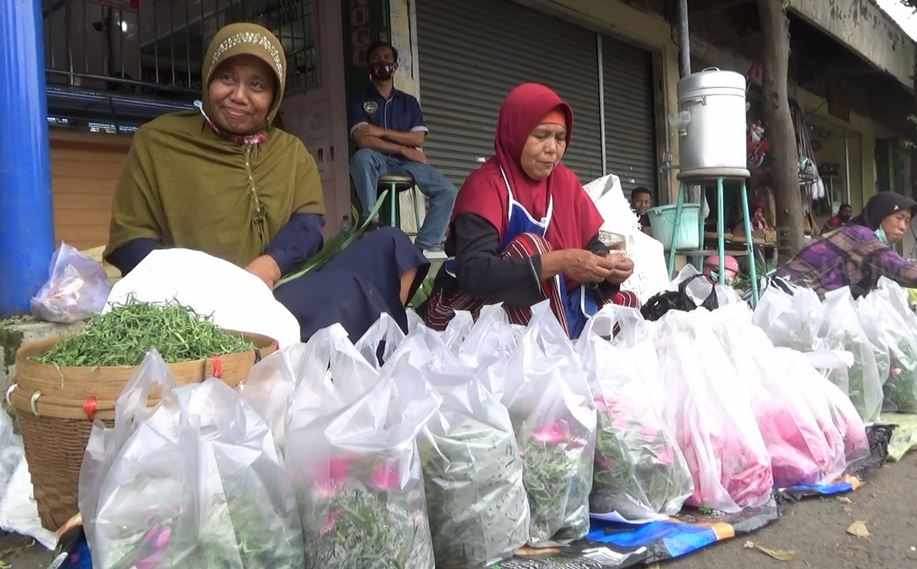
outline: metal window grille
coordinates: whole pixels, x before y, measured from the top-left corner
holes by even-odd
[[[201,95],[201,63],[209,41],[222,26],[233,22],[246,21],[262,24],[278,36],[285,49],[288,61],[287,92],[306,91],[320,86],[314,2],[310,0],[45,0],[43,10],[46,68],[50,107],[53,115],[58,101],[94,100],[98,110],[100,97],[105,98],[110,115],[116,115],[114,102],[126,99],[158,101],[169,100],[181,107]],[[94,97],[73,97],[77,93],[92,93]],[[149,112],[156,114],[153,104]]]

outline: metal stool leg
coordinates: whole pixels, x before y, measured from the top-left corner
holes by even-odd
[[[753,306],[756,307],[759,299],[759,297],[756,262],[751,221],[749,212],[747,188],[745,180],[742,181],[741,195],[744,218],[744,225],[747,251],[750,262],[750,275],[752,287],[753,302]]]
[[[390,221],[389,225],[392,227],[396,227],[396,209],[398,201],[397,183],[391,183],[389,187],[390,197],[390,209],[389,213]]]
[[[683,210],[684,198],[683,194],[685,186],[680,184],[676,204],[676,212],[672,230],[672,237],[670,243],[668,269],[668,277],[670,281],[674,276],[676,252],[676,246],[682,210]]]
[[[721,177],[717,179],[717,234],[718,244],[719,266],[719,283],[725,286],[725,231],[724,208],[724,179]]]
[[[418,201],[418,195],[416,183],[412,188],[413,206],[415,222],[415,230],[418,234],[421,226],[420,219]]]
[[[698,205],[698,246],[699,250],[703,251],[705,247],[705,221],[703,209],[706,198],[705,197],[705,190],[703,186],[699,186]],[[703,272],[704,263],[705,259],[702,253],[692,258],[698,271]]]

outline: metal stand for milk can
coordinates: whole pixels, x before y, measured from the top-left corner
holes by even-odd
[[[740,180],[746,245],[750,259],[750,273],[754,304],[758,301],[757,271],[748,202],[746,181],[750,176],[747,166],[746,142],[746,82],[744,76],[734,72],[710,68],[697,73],[685,74],[678,82],[679,113],[672,119],[679,131],[679,159],[680,163],[679,186],[668,259],[669,279],[674,275],[679,227],[688,184],[715,180],[717,188],[717,240],[719,259],[719,283],[725,285],[725,251],[724,184],[726,180]],[[702,250],[704,242],[704,220],[699,211],[698,231]]]
[[[676,246],[685,196],[689,183],[695,184],[715,180],[717,185],[717,242],[719,261],[719,283],[725,286],[725,230],[724,207],[724,180],[741,180],[741,200],[744,217],[744,226],[752,290],[753,306],[756,306],[759,298],[756,263],[746,180],[750,175],[747,170],[724,168],[719,171],[712,169],[706,169],[700,173],[682,172],[678,177],[680,181],[676,204],[676,210],[669,250],[668,269],[670,281],[674,275],[676,254],[677,250]],[[702,210],[703,199],[701,199],[699,215],[698,232],[701,249],[703,249],[704,237],[704,218]],[[682,253],[690,256],[691,251],[686,251]]]

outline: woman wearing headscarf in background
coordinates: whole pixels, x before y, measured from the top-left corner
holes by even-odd
[[[235,263],[261,278],[269,286],[321,249],[324,206],[318,167],[299,139],[271,125],[282,102],[287,67],[283,48],[278,39],[262,26],[242,23],[226,26],[217,33],[207,50],[202,69],[203,101],[195,111],[167,114],[147,123],[136,134],[115,196],[106,259],[126,274],[154,249],[176,247],[199,250]],[[298,318],[303,341],[319,329],[339,321],[356,339],[385,311],[406,328],[405,304],[428,269],[428,263],[415,249],[405,235],[391,228],[372,232],[336,256],[321,269],[276,288],[274,296]]]
[[[904,238],[917,207],[917,202],[907,197],[891,192],[880,192],[871,198],[861,214],[840,228],[808,244],[792,259],[778,269],[776,275],[787,279],[792,283],[812,289],[823,297],[826,292],[849,285],[855,298],[864,295],[876,288],[878,279],[883,276],[895,281],[904,287],[917,287],[917,264],[900,256],[891,246]]]
[[[543,85],[530,83],[517,86],[506,98],[499,113],[494,156],[467,178],[457,197],[446,243],[446,252],[455,259],[442,266],[424,314],[428,326],[443,330],[458,310],[470,311],[476,317],[482,305],[502,302],[512,323],[526,324],[531,316],[530,307],[546,298],[570,337],[578,337],[587,318],[608,301],[637,307],[637,297],[618,288],[633,272],[633,262],[624,255],[612,254],[597,238],[603,219],[574,172],[561,163],[572,137],[573,111],[554,91]]]

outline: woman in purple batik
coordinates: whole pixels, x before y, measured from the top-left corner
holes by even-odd
[[[817,239],[806,246],[792,259],[778,269],[777,276],[785,278],[798,285],[813,289],[822,298],[827,291],[849,286],[854,297],[862,296],[876,288],[879,278],[883,276],[895,281],[904,287],[917,287],[917,262],[903,258],[891,246],[904,238],[917,207],[917,202],[905,196],[891,192],[881,192],[871,198],[861,214],[840,228]]]

